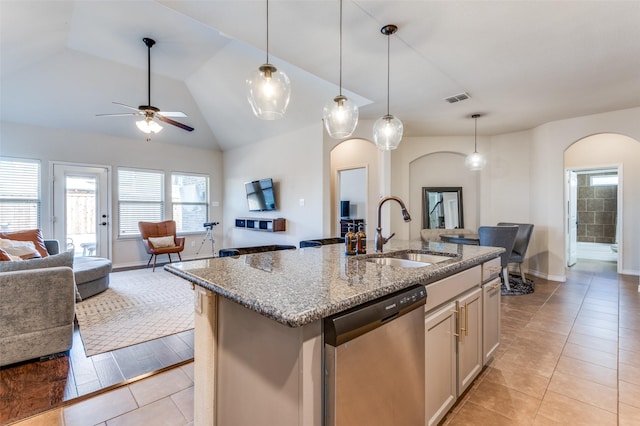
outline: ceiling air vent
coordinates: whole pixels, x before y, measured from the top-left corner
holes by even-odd
[[[453,103],[465,100],[470,98],[469,94],[465,92],[459,94],[448,97],[443,100],[447,101],[449,103]]]

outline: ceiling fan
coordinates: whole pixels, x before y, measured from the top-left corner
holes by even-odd
[[[136,122],[137,127],[142,131],[148,134],[157,133],[162,130],[162,126],[155,120],[159,120],[190,132],[194,130],[194,128],[171,119],[170,117],[188,117],[184,112],[174,112],[160,111],[160,109],[151,105],[150,95],[151,87],[150,79],[151,77],[151,48],[156,42],[152,39],[146,37],[142,39],[148,49],[148,100],[147,105],[141,105],[137,108],[118,102],[112,102],[115,104],[134,111],[129,113],[101,114],[97,114],[97,116],[138,116],[145,117],[141,120]],[[148,136],[146,141],[150,141],[150,136]]]

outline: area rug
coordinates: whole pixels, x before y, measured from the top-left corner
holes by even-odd
[[[192,329],[194,317],[193,292],[188,282],[159,268],[154,272],[149,268],[111,273],[109,287],[106,291],[76,304],[76,317],[87,357]]]
[[[533,293],[535,289],[535,285],[533,281],[527,278],[524,284],[520,276],[513,275],[509,275],[509,282],[511,289],[507,289],[504,283],[501,287],[501,294],[506,296],[509,295],[521,295]]]

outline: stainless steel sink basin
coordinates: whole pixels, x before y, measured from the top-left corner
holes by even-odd
[[[383,257],[371,257],[367,259],[367,261],[379,264],[400,267],[424,267],[456,258],[452,256],[438,255],[420,252],[418,251],[412,251],[406,252],[392,252],[387,254]]]
[[[418,261],[410,260],[401,258],[391,257],[378,257],[366,259],[370,262],[379,264],[392,266],[410,268],[423,267],[431,265],[433,263]]]

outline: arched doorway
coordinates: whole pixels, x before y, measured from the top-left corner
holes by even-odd
[[[640,231],[640,227],[633,218],[637,218],[640,211],[640,190],[632,183],[640,181],[640,172],[628,162],[640,158],[640,142],[623,135],[610,133],[604,133],[589,136],[576,141],[564,151],[565,187],[565,235],[566,265],[570,266],[581,259],[597,258],[599,251],[604,249],[602,256],[609,254],[608,258],[616,259],[618,273],[625,273],[633,262],[630,258],[634,252],[638,251],[637,242]],[[597,181],[607,176],[617,176],[618,180],[616,184],[598,186]],[[589,249],[581,254],[576,250],[580,243],[594,243]],[[572,190],[571,181],[577,186]],[[607,247],[611,253],[606,253]]]

